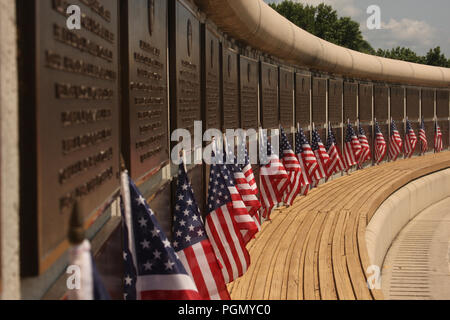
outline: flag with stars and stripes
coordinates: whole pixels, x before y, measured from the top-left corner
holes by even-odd
[[[225,164],[211,164],[206,221],[206,231],[212,245],[215,253],[222,267],[222,273],[226,283],[230,283],[243,275],[247,270],[250,264],[250,257],[245,245],[241,230],[240,224],[251,223],[248,218],[248,212],[236,187],[233,181],[233,177]]]
[[[307,195],[309,189],[312,182],[312,177],[314,177],[318,168],[318,163],[313,151],[304,133],[303,129],[299,125],[296,137],[296,153],[302,170],[301,177],[301,183],[302,187],[301,194]]]
[[[162,230],[153,212],[142,195],[129,177],[126,171],[122,174],[121,195],[121,206],[127,238],[124,242],[125,279],[125,295],[134,290],[136,300],[201,300],[202,298],[193,280],[184,267],[179,257],[174,250],[171,243]],[[135,275],[129,274],[131,270],[135,270]],[[126,295],[126,299],[130,298]]]
[[[403,142],[396,125],[394,120],[392,118],[391,121],[391,133],[390,137],[389,154],[391,161],[396,161],[398,157],[401,152],[403,146]]]
[[[258,195],[259,193],[258,187],[256,181],[250,160],[248,154],[246,146],[245,141],[244,141],[239,144],[238,149],[239,147],[238,154],[238,162],[251,189],[255,195]]]
[[[262,217],[265,219],[270,219],[270,213],[275,206],[282,202],[284,193],[289,185],[289,177],[286,170],[277,155],[273,153],[271,143],[268,141],[266,132],[264,130],[260,130],[260,159],[261,163],[260,174],[260,187],[262,210]]]
[[[372,155],[371,154],[370,145],[367,137],[365,132],[360,123],[359,124],[358,133],[358,137],[361,147],[361,153],[359,159],[358,165],[361,167],[367,161],[371,160]]]
[[[435,130],[434,149],[437,154],[443,150],[443,146],[442,133],[437,120],[435,122]]]
[[[213,248],[207,236],[201,215],[195,200],[193,190],[188,178],[184,165],[183,163],[179,167],[178,181],[176,195],[176,202],[173,226],[173,240],[172,244],[185,268],[194,281],[199,292],[203,299],[208,300],[230,300],[230,298],[222,273],[220,264],[217,259]]]
[[[285,168],[289,178],[289,183],[286,189],[283,197],[283,201],[286,205],[291,206],[298,195],[301,191],[302,183],[302,170],[299,162],[288,140],[285,131],[281,126],[280,145],[280,154],[284,168]]]
[[[362,148],[358,138],[354,131],[353,127],[350,122],[347,125],[346,136],[344,146],[344,162],[346,166],[347,172],[352,166],[357,165],[362,151]]]
[[[248,215],[238,215],[236,221],[244,239],[244,243],[247,244],[261,228],[259,216],[258,212],[261,207],[261,204],[257,196],[257,191],[250,186],[241,166],[238,162],[238,160],[234,155],[233,150],[231,150],[227,142],[226,144],[228,151],[228,158],[231,160],[232,164],[227,164],[227,167],[232,175],[234,180],[233,181],[238,191],[247,210]],[[249,161],[247,155],[245,161]]]
[[[381,163],[386,155],[387,145],[378,123],[375,118],[375,143],[374,147],[375,155],[375,160],[377,164]]]
[[[406,123],[406,128],[405,143],[404,150],[406,159],[407,158],[411,158],[416,148],[417,142],[417,138],[409,120],[407,118]]]
[[[327,178],[331,177],[334,173],[337,173],[342,171],[345,170],[345,165],[343,161],[343,159],[335,138],[332,128],[331,123],[330,123],[328,128],[327,149],[328,154],[330,159],[328,164],[327,171]]]
[[[317,173],[312,178],[313,186],[317,186],[321,178],[326,178],[327,176],[328,167],[330,159],[329,155],[326,150],[325,146],[323,144],[319,134],[316,128],[314,128],[312,134],[312,142],[311,146],[314,153],[316,157],[318,165]]]
[[[428,144],[425,127],[424,119],[422,118],[420,127],[419,132],[419,139],[421,143],[421,153],[423,154],[427,152],[428,148]]]

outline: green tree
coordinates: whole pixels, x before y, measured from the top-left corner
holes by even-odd
[[[445,55],[441,53],[441,49],[439,46],[433,49],[430,49],[424,58],[426,64],[433,66],[450,67],[450,61],[446,59]]]

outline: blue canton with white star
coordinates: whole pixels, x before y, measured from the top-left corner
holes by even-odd
[[[281,127],[280,145],[280,156],[282,156],[285,150],[286,151],[292,151],[292,148],[289,141],[288,140],[285,132],[283,128]]]
[[[332,144],[337,145],[335,137],[333,132],[332,129],[331,124],[328,129],[327,147],[327,151],[328,150],[334,145]]]
[[[210,213],[232,201],[228,186],[234,187],[234,180],[231,173],[225,165],[217,164],[211,165],[209,188],[208,195],[208,213]]]
[[[352,125],[349,123],[347,126],[347,130],[345,142],[352,142],[352,137],[355,136],[356,136]]]
[[[173,247],[177,252],[185,249],[195,244],[207,239],[206,233],[200,211],[195,200],[193,190],[184,167],[184,164],[180,164],[179,169],[178,182],[176,194],[176,202],[173,227]]]
[[[395,134],[394,133],[394,131],[398,131],[397,127],[394,120],[392,118],[391,123],[391,135]]]
[[[313,151],[319,150],[319,143],[322,143],[320,136],[317,130],[318,129],[314,129],[312,133],[312,142],[311,147]]]
[[[300,127],[296,135],[296,154],[300,154],[303,153],[303,145],[309,144],[309,143],[306,137],[302,128]]]

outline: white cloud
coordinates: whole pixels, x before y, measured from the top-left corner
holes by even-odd
[[[316,6],[323,3],[330,5],[337,11],[339,16],[350,16],[354,18],[359,16],[363,13],[355,4],[355,0],[294,0],[294,2],[299,2],[303,4],[315,5]],[[266,1],[267,2],[278,2],[276,3],[282,2],[282,0],[274,1]]]

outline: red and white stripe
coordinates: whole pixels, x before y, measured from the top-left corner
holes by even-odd
[[[390,143],[389,148],[389,154],[390,158],[392,161],[396,161],[398,157],[398,156],[401,152],[403,144],[403,142],[399,133],[396,129],[391,135]]]
[[[250,264],[250,257],[246,248],[242,235],[235,218],[235,210],[232,202],[228,202],[228,203],[217,209],[209,213],[206,218],[206,222],[205,226],[207,234],[217,258],[222,266],[222,272],[225,282],[226,283],[230,283],[243,275],[247,270]]]
[[[309,190],[309,188],[311,184],[311,180],[308,174],[307,163],[304,158],[303,153],[297,155],[301,170],[300,180],[301,188],[300,194],[306,196]],[[312,152],[311,147],[310,150],[317,167],[317,162],[313,153]]]
[[[283,202],[289,206],[291,206],[298,195],[301,191],[301,182],[302,170],[299,162],[293,150],[284,150],[283,153],[282,162],[285,168],[289,178],[289,184],[284,194]]]
[[[383,135],[381,132],[377,132],[379,133],[376,133],[375,142],[375,148],[374,146],[375,152],[375,160],[377,164],[381,163],[383,160],[386,154],[387,145]]]
[[[319,149],[314,151],[315,156],[317,160],[318,167],[312,179],[313,183],[313,186],[317,186],[320,180],[321,179],[327,177],[328,166],[330,159],[325,147],[322,142],[318,142]]]
[[[197,300],[201,298],[193,280],[188,274],[159,274],[155,275],[141,275],[137,276],[136,289],[138,296],[138,300]]]
[[[411,130],[406,134],[405,139],[405,145],[404,147],[405,151],[405,155],[407,158],[411,158],[416,148],[417,144],[417,138],[413,130]]]
[[[198,291],[205,300],[230,300],[230,297],[222,275],[221,268],[218,263],[212,246],[209,240],[207,239],[181,250],[177,252],[180,259],[189,275],[194,279]]]
[[[338,147],[333,143],[331,147],[330,147],[328,151],[329,157],[330,159],[328,163],[327,174],[327,178],[331,177],[333,174],[341,171],[345,170],[345,165],[343,159],[342,161],[342,156]]]
[[[434,148],[436,153],[438,153],[442,151],[443,149],[443,145],[442,134],[441,130],[439,126],[436,121],[436,127],[434,143]]]
[[[276,155],[271,155],[268,160],[270,162],[266,165],[261,167],[260,172],[260,186],[262,210],[262,216],[266,219],[270,219],[270,214],[273,208],[278,204],[282,202],[283,195],[286,189],[289,185],[289,177],[282,163]]]
[[[360,154],[358,163],[360,167],[367,161],[371,159],[371,152],[369,142],[367,137],[366,136],[366,135],[359,134],[358,137],[361,147],[361,152]]]
[[[419,139],[421,143],[421,152],[422,154],[426,153],[428,149],[428,144],[425,129],[421,128],[420,130],[419,128]]]
[[[344,162],[346,166],[346,170],[348,170],[353,166],[358,164],[359,158],[361,154],[362,148],[360,143],[357,137],[356,136],[352,136],[350,141],[345,143],[344,146]]]

